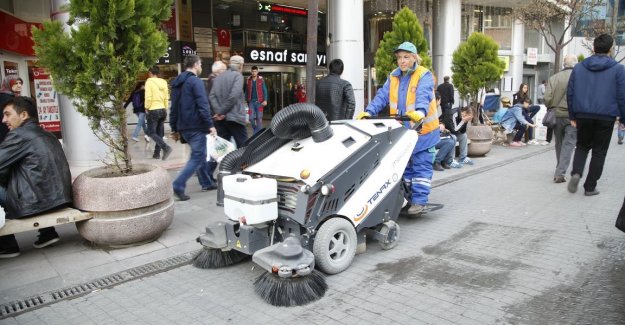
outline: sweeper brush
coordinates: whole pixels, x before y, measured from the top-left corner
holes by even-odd
[[[321,298],[327,289],[323,274],[338,274],[350,266],[357,251],[364,252],[367,238],[375,238],[383,249],[393,249],[399,240],[400,230],[396,221],[402,207],[406,204],[403,174],[418,138],[418,132],[402,126],[403,117],[355,121],[351,120],[335,121],[330,124],[321,110],[312,104],[298,103],[280,110],[271,120],[271,127],[256,134],[246,146],[226,155],[220,163],[218,178],[217,206],[224,206],[225,220],[209,224],[197,240],[205,247],[193,264],[204,269],[229,265],[251,256],[254,263],[265,271],[254,281],[254,291],[267,303],[277,306],[292,306],[303,305]]]

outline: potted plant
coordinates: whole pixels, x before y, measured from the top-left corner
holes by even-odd
[[[45,22],[42,29],[33,28],[34,49],[39,61],[39,65],[47,69],[51,76],[56,90],[72,99],[75,109],[88,119],[91,130],[109,149],[109,157],[104,160],[105,167],[90,170],[78,176],[74,182],[74,204],[76,208],[87,211],[97,211],[93,219],[76,224],[82,236],[95,243],[109,245],[124,245],[157,238],[169,225],[173,217],[173,208],[171,180],[166,171],[153,165],[133,165],[129,151],[126,114],[123,104],[125,98],[132,90],[138,75],[156,62],[166,51],[168,43],[166,34],[158,29],[162,20],[168,19],[171,13],[171,0],[108,0],[105,7],[99,1],[69,1],[66,8],[70,15],[67,31],[59,21]]]
[[[472,123],[467,129],[467,136],[471,141],[469,148],[469,155],[474,156],[482,156],[489,152],[492,142],[492,130],[490,126],[486,125],[480,125],[478,108],[482,99],[480,95],[487,86],[500,79],[504,72],[505,64],[498,56],[498,44],[490,37],[481,33],[475,32],[469,36],[466,42],[461,43],[453,54],[452,61],[452,78],[457,89],[464,102],[468,102],[472,109],[474,117]]]

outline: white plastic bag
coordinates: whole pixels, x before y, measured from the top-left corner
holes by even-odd
[[[208,161],[212,158],[219,162],[227,154],[235,150],[236,146],[232,143],[218,136],[213,136],[209,134],[207,137],[207,152],[208,150],[207,161]]]

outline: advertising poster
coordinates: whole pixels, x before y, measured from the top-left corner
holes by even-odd
[[[50,132],[61,132],[60,123],[60,115],[58,95],[52,86],[52,82],[49,76],[43,68],[33,68],[33,77],[35,93],[40,125],[46,130]]]

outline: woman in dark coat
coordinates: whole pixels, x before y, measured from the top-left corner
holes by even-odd
[[[16,75],[7,75],[2,81],[0,85],[0,111],[6,103],[13,98],[20,95],[22,90],[23,80]],[[8,127],[4,123],[0,123],[0,143],[2,143],[6,136],[9,131]]]

